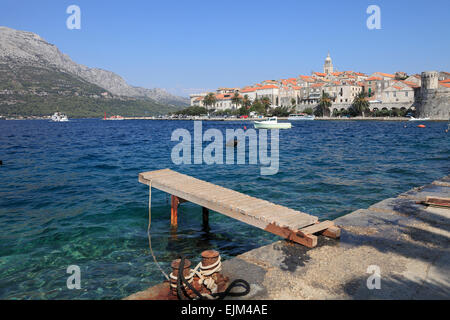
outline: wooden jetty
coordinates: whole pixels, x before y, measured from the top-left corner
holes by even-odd
[[[339,238],[341,230],[330,221],[319,222],[317,217],[260,199],[229,189],[168,169],[139,173],[139,182],[150,186],[150,193],[152,186],[171,195],[171,225],[176,228],[178,216],[178,207],[180,203],[188,201],[203,206],[203,225],[208,225],[209,209],[272,233],[287,239],[311,248],[317,246],[317,238],[316,233],[320,233],[325,236],[333,238]]]

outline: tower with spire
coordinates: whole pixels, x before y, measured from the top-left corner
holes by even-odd
[[[325,60],[323,71],[323,73],[328,74],[330,74],[334,72],[332,60],[330,56],[330,53],[328,53],[328,55],[326,59]]]

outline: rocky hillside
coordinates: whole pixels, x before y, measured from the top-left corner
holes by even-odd
[[[37,68],[43,70],[47,69],[53,72],[59,72],[102,89],[110,94],[114,96],[147,99],[152,99],[158,103],[179,106],[186,106],[190,101],[186,98],[174,96],[161,89],[149,89],[138,87],[134,87],[127,84],[125,80],[118,75],[112,72],[95,68],[91,68],[78,64],[71,60],[69,56],[60,52],[56,46],[47,42],[39,36],[30,32],[20,31],[5,27],[0,27],[0,63],[5,71],[7,67],[13,70],[19,70],[20,68],[27,67]]]

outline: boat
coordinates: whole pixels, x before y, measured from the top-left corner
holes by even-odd
[[[51,120],[54,122],[65,122],[69,121],[67,116],[65,114],[58,112],[56,112],[56,113],[52,115]]]
[[[272,117],[267,120],[263,121],[254,121],[254,125],[255,129],[288,129],[292,127],[291,123],[287,122],[281,123],[279,123],[277,117]]]
[[[315,120],[315,116],[314,115],[310,115],[302,113],[298,114],[290,114],[288,118],[288,120]]]
[[[105,115],[103,119],[104,120],[124,120],[124,117],[123,117],[119,115],[112,116],[108,117],[106,117],[106,112]]]
[[[428,117],[424,118],[420,118],[410,117],[409,121],[428,121],[431,119]]]

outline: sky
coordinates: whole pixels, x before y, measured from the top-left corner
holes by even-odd
[[[267,80],[287,78],[322,70],[325,57],[329,51],[335,67],[342,71],[351,70],[370,74],[377,71],[391,73],[402,71],[412,74],[428,70],[450,70],[450,29],[448,25],[450,10],[450,0],[417,1],[413,0],[308,0],[257,0],[226,1],[168,0],[161,1],[143,0],[113,1],[95,0],[27,0],[0,0],[0,25],[36,33],[68,55],[77,63],[112,71],[120,75],[131,85],[149,88],[163,88],[174,94],[187,96],[191,93],[214,90],[218,87],[241,87]],[[78,5],[81,11],[81,30],[69,30],[65,24],[69,14],[65,10],[71,5]],[[381,29],[368,30],[366,22],[370,15],[366,12],[369,5],[378,5],[381,11]]]

